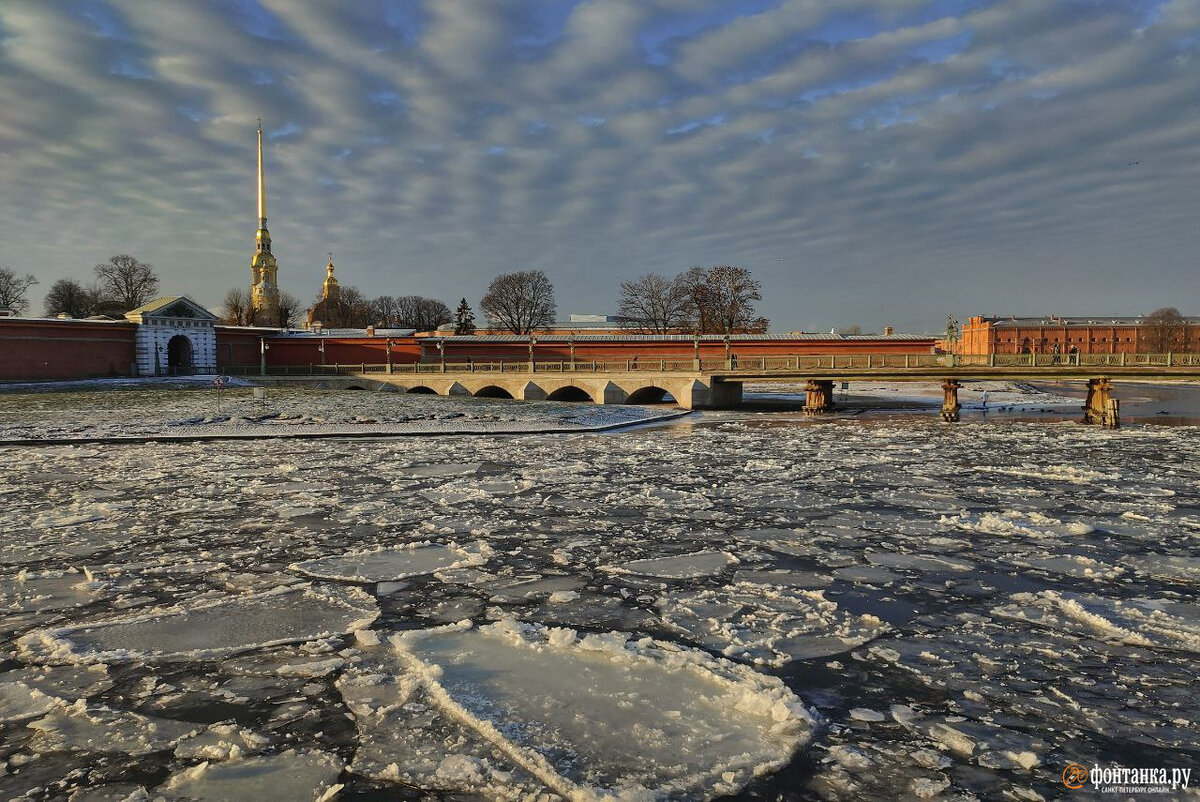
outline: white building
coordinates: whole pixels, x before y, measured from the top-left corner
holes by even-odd
[[[137,371],[140,376],[216,373],[216,340],[214,327],[217,317],[196,302],[184,296],[168,296],[153,300],[125,314],[127,320],[139,324],[135,334]]]

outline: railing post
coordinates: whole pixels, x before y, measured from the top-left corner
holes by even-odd
[[[1168,351],[1166,361],[1166,366],[1171,368],[1172,364],[1172,353]]]
[[[1120,357],[1120,364],[1123,368],[1126,364],[1126,354],[1125,352],[1121,352]]]
[[[989,354],[988,367],[995,367],[995,353],[994,351]]]
[[[872,355],[868,353],[867,358],[867,368],[872,368],[873,366],[872,361],[873,363]]]
[[[909,355],[905,353],[904,358],[904,365],[905,369],[910,367],[909,359]]]

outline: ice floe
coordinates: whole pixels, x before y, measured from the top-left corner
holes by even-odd
[[[1028,593],[1014,594],[1011,602],[994,608],[993,614],[1007,618],[1025,621],[1048,628],[1087,633],[1128,644],[1200,652],[1200,604],[1141,598],[1117,599],[1047,590],[1034,594]]]
[[[604,568],[608,571],[674,579],[688,579],[721,574],[728,566],[738,563],[737,558],[727,552],[715,551],[704,551],[673,556],[638,560]]]
[[[487,544],[479,543],[460,546],[455,544],[443,545],[425,542],[395,547],[331,556],[295,563],[290,568],[311,577],[360,583],[393,582],[445,570],[485,564],[493,551]]]
[[[793,660],[833,655],[859,646],[887,631],[888,625],[871,614],[855,615],[842,610],[820,590],[804,590],[754,583],[740,583],[726,588],[673,593],[659,600],[658,607],[664,625],[698,643],[728,656],[763,664],[777,666]]]
[[[380,614],[372,598],[356,588],[287,587],[276,591],[207,600],[190,605],[86,624],[32,632],[18,640],[22,653],[45,662],[107,662],[124,659],[211,659],[265,646],[305,641],[365,628]]]
[[[334,799],[342,786],[336,782],[343,768],[343,762],[333,754],[315,751],[291,750],[274,755],[250,758],[233,762],[205,763],[178,771],[170,776],[161,788],[176,798],[206,802],[260,802],[267,799],[292,800],[307,802],[324,802]]]
[[[35,752],[75,751],[90,752],[110,752],[138,755],[170,748],[187,736],[195,733],[203,727],[193,723],[140,715],[129,711],[117,710],[102,706],[91,706],[81,700],[72,705],[55,709],[47,715],[27,725],[36,733],[30,747]]]
[[[513,762],[545,784],[549,790],[572,799],[648,799],[671,795],[705,798],[737,790],[755,776],[784,764],[811,736],[814,721],[802,704],[781,682],[741,666],[647,638],[631,639],[626,633],[586,634],[563,628],[549,628],[506,619],[480,628],[466,622],[428,630],[396,633],[390,641],[410,671],[419,677],[432,702],[446,715],[471,728]],[[465,775],[474,775],[469,765],[462,765]]]
[[[639,432],[436,439],[212,442],[181,449],[160,444],[0,448],[0,690],[0,798],[178,797],[165,783],[206,760],[210,780],[247,761],[254,777],[285,749],[349,760],[345,796],[395,795],[524,799],[552,793],[534,756],[591,796],[616,783],[621,753],[546,710],[562,698],[632,716],[640,707],[580,669],[536,678],[547,694],[514,701],[525,685],[486,674],[550,640],[492,646],[499,633],[446,629],[409,657],[391,648],[391,633],[463,620],[537,622],[544,634],[568,626],[578,643],[613,630],[628,645],[651,633],[665,652],[698,648],[767,667],[828,720],[801,755],[748,786],[743,797],[1049,799],[1064,761],[1166,765],[1200,741],[1200,701],[1196,696],[1200,514],[1200,447],[1196,429],[1132,426],[1120,431],[1004,421],[952,426],[916,419],[787,420],[720,411]],[[462,400],[299,393],[272,419],[218,421],[191,398],[165,399],[172,420],[197,419],[194,430],[366,430],[389,417],[427,433],[467,423],[441,414],[461,410],[484,433],[509,426],[571,428],[556,407],[487,405]],[[14,424],[32,435],[146,432],[159,396],[97,410],[75,402]],[[487,561],[410,574],[432,547],[485,552]],[[638,693],[654,715],[672,709],[673,675]],[[403,551],[405,579],[381,579],[364,560]],[[659,750],[642,770],[647,788],[679,767]],[[598,744],[595,760],[576,770],[559,744]],[[298,783],[296,798],[332,792],[318,780]],[[689,797],[723,793],[724,774],[712,779]],[[179,739],[148,735],[179,722],[190,730]],[[457,694],[483,672],[484,695]],[[102,727],[118,736],[93,753]],[[479,724],[498,721],[499,742]]]

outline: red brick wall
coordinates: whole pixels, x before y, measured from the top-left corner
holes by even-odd
[[[58,379],[116,375],[129,376],[135,357],[134,324],[79,321],[0,319],[0,380]],[[267,345],[267,364],[271,367],[319,365],[386,364],[389,337],[335,337],[287,336],[271,329],[217,326],[215,330],[217,367],[258,367],[264,340]],[[929,353],[935,339],[897,340],[790,340],[765,338],[760,340],[731,342],[730,352],[740,359],[803,354],[864,353],[882,354]],[[652,342],[633,340],[576,341],[575,360],[620,360],[693,359],[693,341]],[[448,338],[445,355],[448,362],[527,361],[527,343],[466,342]],[[391,338],[391,361],[395,364],[438,361],[440,354],[428,338]],[[568,360],[571,356],[568,342],[538,342],[534,352],[539,361]],[[710,341],[701,344],[701,358],[708,360],[725,359],[724,342]]]
[[[130,376],[135,357],[135,325],[130,323],[47,319],[0,318],[0,380],[40,380],[85,378],[109,376]]]
[[[330,364],[386,364],[389,337],[300,337],[281,335],[276,330],[217,326],[216,333],[218,367],[234,366],[245,367],[260,365],[261,344],[264,339],[268,347],[266,352],[267,364],[273,367]],[[394,364],[412,363],[419,360],[420,346],[414,337],[392,338],[391,359]],[[323,356],[320,347],[323,341],[325,350]]]
[[[730,342],[730,353],[741,359],[748,358],[824,354],[929,354],[935,339],[931,337],[914,340],[800,340],[770,339]],[[636,356],[640,360],[670,359],[677,360],[694,358],[694,343],[689,340],[662,342],[604,340],[597,342],[576,340],[574,352],[576,361],[600,360],[609,361],[629,360]],[[447,339],[444,356],[448,362],[460,362],[470,358],[475,362],[528,360],[529,352],[528,343],[457,342]],[[549,342],[539,341],[534,348],[535,358],[539,361],[570,360],[570,343],[559,341]],[[703,360],[725,359],[724,342],[701,342],[700,353]],[[433,342],[424,342],[424,362],[437,361],[440,357]]]
[[[1067,353],[1073,347],[1083,354],[1145,353],[1151,350],[1151,335],[1144,328],[1136,325],[1122,325],[1052,324],[1032,326],[997,326],[991,321],[972,317],[962,330],[958,351],[963,354],[1011,354],[1024,353],[1027,346],[1033,353],[1051,353],[1057,344],[1061,353]],[[1200,326],[1187,325],[1182,351],[1194,352],[1200,345]]]

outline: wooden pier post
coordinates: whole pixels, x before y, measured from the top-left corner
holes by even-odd
[[[944,421],[949,422],[955,422],[959,420],[961,406],[958,400],[958,391],[962,384],[957,380],[952,378],[944,380],[942,387],[944,394],[943,404],[941,408],[941,416]]]
[[[1110,428],[1120,428],[1119,400],[1111,397],[1112,386],[1108,377],[1088,380],[1086,403],[1083,407],[1084,412],[1083,423],[1090,425],[1099,425]]]
[[[833,397],[833,380],[809,380],[806,385],[806,401],[802,411],[806,415],[813,415],[825,413],[830,411],[834,408]]]

